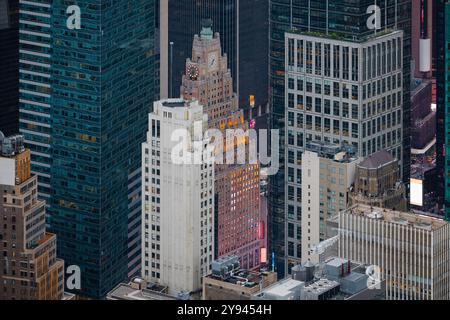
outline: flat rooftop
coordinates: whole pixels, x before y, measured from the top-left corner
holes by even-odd
[[[436,169],[436,164],[424,163],[420,163],[422,164],[417,164],[411,165],[411,178],[422,180],[425,178],[425,174],[432,170]]]
[[[110,300],[177,300],[177,298],[173,296],[158,292],[146,289],[142,289],[142,290],[134,288],[128,284],[120,284],[108,294],[107,299]]]
[[[186,107],[186,103],[184,100],[180,99],[172,99],[164,101],[163,100],[162,104],[164,107],[177,108],[182,107]]]
[[[402,31],[390,28],[383,29],[377,32],[370,33],[356,34],[351,34],[332,32],[327,33],[322,31],[305,31],[293,28],[286,32],[286,38],[291,34],[295,34],[310,37],[327,39],[341,41],[351,43],[362,43],[366,42],[387,36],[398,33],[402,33]]]
[[[427,215],[403,212],[380,208],[372,207],[364,205],[359,204],[352,207],[343,212],[354,215],[363,216],[373,219],[386,221],[420,229],[424,230],[433,231],[437,230],[447,225],[448,222],[442,219]]]
[[[357,160],[355,153],[351,146],[343,146],[336,144],[329,143],[316,141],[314,141],[307,143],[306,151],[317,153],[320,157],[329,159],[339,163],[350,163]]]
[[[316,281],[305,287],[305,293],[313,293],[319,295],[332,289],[340,286],[339,282],[323,278]]]
[[[285,279],[272,285],[262,291],[261,293],[267,294],[273,296],[281,296],[283,297],[289,295],[292,291],[294,289],[303,283],[303,282],[289,278]]]
[[[236,272],[232,275],[228,275],[227,277],[221,277],[217,275],[211,274],[207,275],[205,278],[213,279],[216,280],[237,285],[244,286],[250,288],[254,287],[259,285],[263,279],[264,274],[265,275],[269,273],[264,271],[259,272],[242,269]]]

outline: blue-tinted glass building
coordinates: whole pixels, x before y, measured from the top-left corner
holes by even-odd
[[[94,298],[101,298],[118,283],[137,273],[140,269],[141,213],[140,190],[141,186],[141,144],[145,139],[148,117],[154,97],[155,74],[154,67],[155,51],[154,40],[155,18],[155,0],[126,1],[80,0],[76,1],[51,1],[41,0],[42,5],[26,5],[37,12],[45,10],[45,24],[51,25],[49,29],[40,25],[42,35],[30,35],[47,39],[49,55],[43,64],[50,64],[49,70],[45,69],[50,78],[39,78],[31,98],[37,98],[41,88],[45,88],[45,101],[35,101],[23,107],[28,111],[42,103],[40,111],[44,119],[36,119],[36,127],[22,128],[33,151],[34,170],[42,173],[43,181],[48,187],[47,195],[49,206],[48,223],[51,231],[58,235],[58,255],[66,261],[66,266],[77,265],[81,268],[81,290],[75,293]],[[67,19],[71,14],[66,13],[69,6],[77,4],[81,12],[81,29],[68,28]],[[40,145],[41,122],[46,131],[45,149],[37,149]],[[34,62],[38,60],[39,55],[32,54],[28,59]],[[29,14],[26,19],[38,19],[36,15]],[[40,46],[36,45],[32,48],[37,52]]]
[[[52,11],[51,0],[41,0],[30,2],[23,2],[19,4],[20,9],[19,18],[19,43],[19,124],[20,132],[24,135],[27,146],[32,152],[31,172],[38,176],[39,186],[38,190],[40,198],[50,204],[50,182],[51,174],[50,169],[52,161],[51,152],[51,112],[52,108],[51,101],[51,48],[52,44],[51,29],[51,17]]]

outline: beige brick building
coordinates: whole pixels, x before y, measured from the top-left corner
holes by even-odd
[[[339,257],[372,265],[379,271],[380,280],[386,280],[386,297],[390,300],[450,300],[450,223],[438,218],[361,205],[356,205],[340,213],[333,219],[339,235],[338,248]]]
[[[0,132],[0,191],[2,195],[0,199],[0,258],[0,300],[60,300],[64,298],[64,262],[56,257],[56,235],[46,232],[45,221],[45,202],[38,200],[37,195],[37,177],[30,174],[30,151],[23,148],[23,138],[19,136],[5,138]]]

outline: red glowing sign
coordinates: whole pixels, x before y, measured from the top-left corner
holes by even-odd
[[[254,129],[256,125],[256,120],[255,119],[251,119],[249,123],[251,129]]]
[[[259,221],[257,225],[258,229],[257,227],[258,233],[258,239],[262,240],[263,239],[265,238],[265,226],[263,221]]]
[[[261,248],[260,251],[260,263],[263,264],[267,263],[267,249],[265,248]]]

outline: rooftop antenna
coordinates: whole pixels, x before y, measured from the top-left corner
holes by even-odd
[[[169,93],[169,98],[173,98],[173,52],[174,42],[170,42],[170,67],[169,78],[170,76],[169,83],[169,88],[170,86]]]

